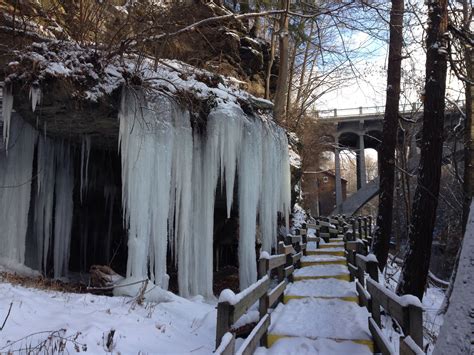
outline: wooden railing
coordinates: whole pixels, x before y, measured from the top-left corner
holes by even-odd
[[[399,355],[405,355],[424,354],[423,349],[423,329],[422,306],[416,297],[410,295],[401,297],[378,282],[378,264],[374,254],[365,255],[367,250],[364,242],[359,239],[358,240],[346,242],[346,256],[351,277],[351,281],[356,280],[356,287],[359,298],[359,305],[366,307],[371,314],[369,318],[369,329],[373,337],[376,351],[386,355],[396,354],[395,353],[387,338],[381,329],[382,325],[381,320],[381,309],[383,309],[386,315],[397,321],[403,331],[404,336],[400,338],[400,346]]]
[[[305,230],[299,230],[300,235],[294,236],[289,235],[285,238],[287,245],[282,241],[277,244],[277,255],[262,254],[258,262],[258,281],[254,284],[228,300],[223,294],[231,292],[230,290],[223,290],[217,308],[216,343],[216,353],[223,354],[252,354],[258,346],[266,346],[268,328],[270,324],[270,315],[268,309],[283,301],[284,292],[289,281],[292,281],[292,275],[296,267],[299,267],[301,258],[306,251],[306,235]],[[237,351],[235,349],[235,337],[231,332],[233,324],[257,302],[259,302],[259,321]],[[270,290],[270,277],[275,273],[278,284]]]
[[[374,255],[368,253],[372,231],[372,217],[345,218],[341,216],[334,216],[330,218],[318,218],[315,224],[309,223],[296,231],[297,235],[289,236],[277,244],[276,255],[263,255],[258,262],[258,282],[238,294],[230,300],[223,300],[218,303],[216,335],[216,354],[252,354],[258,346],[266,346],[267,334],[270,323],[270,315],[267,310],[274,307],[283,300],[285,289],[292,277],[295,268],[299,267],[301,258],[306,252],[307,242],[315,242],[319,245],[320,239],[326,239],[327,234],[333,237],[344,234],[346,255],[351,281],[355,281],[360,305],[366,307],[371,314],[368,320],[368,326],[374,341],[375,351],[387,355],[396,354],[382,329],[381,317],[382,311],[398,323],[404,334],[400,339],[399,355],[418,355],[425,354],[422,349],[423,345],[422,307],[420,302],[412,296],[399,296],[378,282],[378,264]],[[231,332],[233,324],[258,301],[259,303],[259,321],[239,348],[235,351],[235,335]],[[270,289],[270,278],[273,273],[278,283],[274,288]],[[316,229],[316,236],[307,236],[308,228]]]

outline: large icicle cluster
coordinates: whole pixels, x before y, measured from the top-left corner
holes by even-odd
[[[120,113],[120,146],[122,158],[122,171],[124,219],[129,234],[127,278],[138,279],[150,277],[158,285],[166,289],[168,281],[166,270],[166,253],[169,242],[178,264],[178,277],[180,292],[183,296],[198,294],[208,296],[212,293],[214,205],[219,178],[225,186],[228,217],[231,211],[235,179],[238,172],[240,224],[239,264],[241,289],[257,280],[255,246],[257,218],[260,225],[264,249],[268,251],[276,243],[277,211],[284,213],[287,221],[290,204],[290,174],[288,158],[288,145],[285,132],[271,121],[259,117],[247,116],[236,104],[218,105],[208,116],[205,132],[192,131],[189,114],[181,109],[175,102],[163,97],[146,98],[142,95],[124,91]]]
[[[0,152],[0,246],[0,256],[14,263],[25,264],[39,270],[46,270],[49,256],[52,255],[54,277],[60,277],[67,274],[69,259],[70,241],[73,212],[73,198],[74,176],[70,146],[39,135],[37,131],[15,114],[12,115],[13,97],[9,89],[3,91],[3,112],[4,130],[3,134],[5,145]],[[27,242],[29,214],[32,212],[34,241]],[[40,93],[39,89],[35,89],[31,96],[33,110],[39,101]],[[32,196],[33,181],[36,181],[36,190]],[[36,147],[36,171],[33,170]],[[29,254],[25,248],[31,248],[35,251]],[[25,259],[30,254],[30,260]]]

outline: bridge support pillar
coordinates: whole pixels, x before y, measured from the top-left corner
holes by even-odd
[[[334,151],[335,155],[335,172],[336,204],[336,209],[338,213],[342,212],[340,211],[342,203],[342,184],[341,177],[340,158],[339,154],[340,150],[338,144],[338,138],[336,138],[335,143],[336,146]]]
[[[362,134],[363,135],[359,135],[359,142],[358,147],[359,149],[356,154],[357,158],[357,189],[361,189],[365,186],[367,181],[366,176],[365,156],[364,152],[365,148],[364,141],[364,135]]]

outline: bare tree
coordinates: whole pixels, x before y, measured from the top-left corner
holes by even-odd
[[[279,52],[280,56],[278,80],[274,100],[274,119],[278,122],[282,121],[285,115],[286,98],[288,94],[287,90],[289,53],[289,35],[288,30],[289,18],[288,13],[290,2],[289,0],[280,0],[280,8],[286,10],[286,12],[282,13],[280,18],[278,35],[279,41]]]
[[[383,143],[380,149],[380,181],[379,208],[373,248],[378,260],[378,265],[382,271],[387,263],[392,226],[393,197],[394,191],[395,163],[395,153],[398,124],[398,115],[400,95],[401,66],[402,58],[404,0],[392,0],[392,7],[390,17],[390,34],[386,102],[382,138]]]
[[[427,51],[425,89],[425,98],[423,118],[421,153],[417,187],[415,193],[410,226],[409,239],[409,249],[405,258],[400,279],[397,290],[398,294],[412,294],[422,299],[428,275],[434,226],[440,186],[440,182],[443,142],[447,62],[447,43],[446,33],[448,28],[447,9],[447,0],[428,1],[429,15],[426,44]]]

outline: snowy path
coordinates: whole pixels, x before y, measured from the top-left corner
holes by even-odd
[[[339,240],[330,239],[330,243],[321,244],[321,249],[311,248],[307,251],[308,255],[302,258],[302,268],[295,271],[293,283],[289,284],[285,291],[283,304],[278,305],[271,315],[271,323],[268,334],[268,349],[262,347],[257,349],[256,354],[322,354],[326,355],[345,354],[373,354],[373,344],[368,325],[369,313],[365,307],[359,307],[357,303],[358,298],[354,281],[349,283],[349,271],[344,257],[344,243]]]

